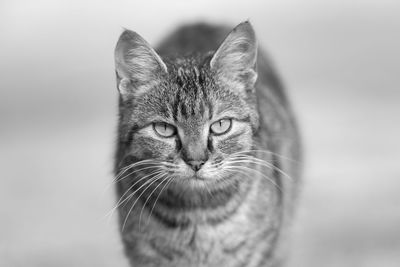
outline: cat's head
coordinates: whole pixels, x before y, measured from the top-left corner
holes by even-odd
[[[154,173],[150,177],[173,177],[175,181],[195,185],[215,182],[228,177],[232,174],[234,156],[251,149],[253,145],[253,137],[258,128],[258,117],[254,87],[257,77],[255,68],[257,55],[257,46],[254,30],[248,21],[237,25],[211,56],[203,56],[163,60],[140,35],[126,29],[120,37],[115,50],[117,84],[120,96],[119,148],[117,154],[117,168],[132,166]]]

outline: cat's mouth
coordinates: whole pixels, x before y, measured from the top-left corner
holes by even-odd
[[[184,177],[183,176],[183,180],[185,180],[189,182],[197,182],[195,181],[204,182],[212,180],[208,178],[203,176],[198,173],[194,173],[189,175],[188,175]]]
[[[210,170],[207,166],[203,166],[201,169],[196,171],[188,167],[181,169],[181,171],[175,173],[176,181],[177,183],[181,183],[184,187],[188,186],[192,188],[194,188],[214,186],[220,182],[225,178],[220,175],[216,175],[215,171]]]
[[[220,181],[221,180],[214,177],[210,177],[206,176],[203,174],[197,172],[189,176],[184,177],[183,176],[181,181],[188,186],[193,189],[203,188],[207,188],[211,186],[213,187],[217,185]]]

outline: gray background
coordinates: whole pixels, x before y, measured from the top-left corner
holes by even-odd
[[[153,45],[180,23],[205,20],[210,22],[236,24],[250,17],[262,46],[268,49],[284,79],[299,119],[305,141],[306,157],[303,192],[295,224],[291,266],[381,266],[399,266],[400,260],[400,130],[399,123],[400,5],[393,1],[211,1],[151,1],[1,1],[0,7],[0,266],[126,266],[116,226],[116,216],[106,217],[115,200],[113,188],[108,186],[111,180],[112,157],[115,134],[117,94],[114,75],[113,48],[123,27],[137,31]]]

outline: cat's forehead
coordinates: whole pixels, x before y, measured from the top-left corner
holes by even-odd
[[[242,103],[237,96],[225,88],[221,88],[216,81],[214,74],[207,65],[201,63],[201,60],[191,58],[189,59],[178,59],[172,64],[168,64],[168,75],[163,82],[151,90],[144,97],[146,98],[141,103],[139,110],[148,114],[156,113],[160,117],[165,118],[172,122],[178,123],[201,124],[211,119],[213,115],[220,112],[225,109],[235,107],[242,110],[241,105]]]
[[[202,82],[203,79],[207,78],[211,78],[209,68],[207,64],[204,64],[205,60],[200,57],[185,57],[183,58],[177,58],[173,61],[167,61],[168,69],[168,75],[171,82],[176,82],[182,86],[183,85],[192,83],[196,83]]]
[[[170,81],[168,90],[171,90],[171,96],[173,96],[171,100],[168,104],[173,112],[174,119],[179,121],[183,120],[187,121],[204,120],[209,118],[213,111],[213,107],[215,104],[216,98],[213,92],[217,89],[215,82],[209,70],[200,65],[199,65],[192,61],[183,61],[173,67],[169,77]]]

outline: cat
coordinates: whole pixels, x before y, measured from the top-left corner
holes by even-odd
[[[115,208],[119,211],[120,231],[126,254],[132,266],[159,267],[224,266],[228,267],[283,266],[287,252],[288,232],[300,181],[301,168],[299,164],[301,157],[300,139],[293,112],[282,85],[274,71],[271,63],[258,47],[254,30],[250,22],[244,21],[230,31],[227,27],[204,24],[184,25],[164,40],[156,51],[137,33],[127,30],[122,33],[115,48],[115,61],[119,102],[119,115],[118,136],[115,163],[115,181],[119,200]]]

